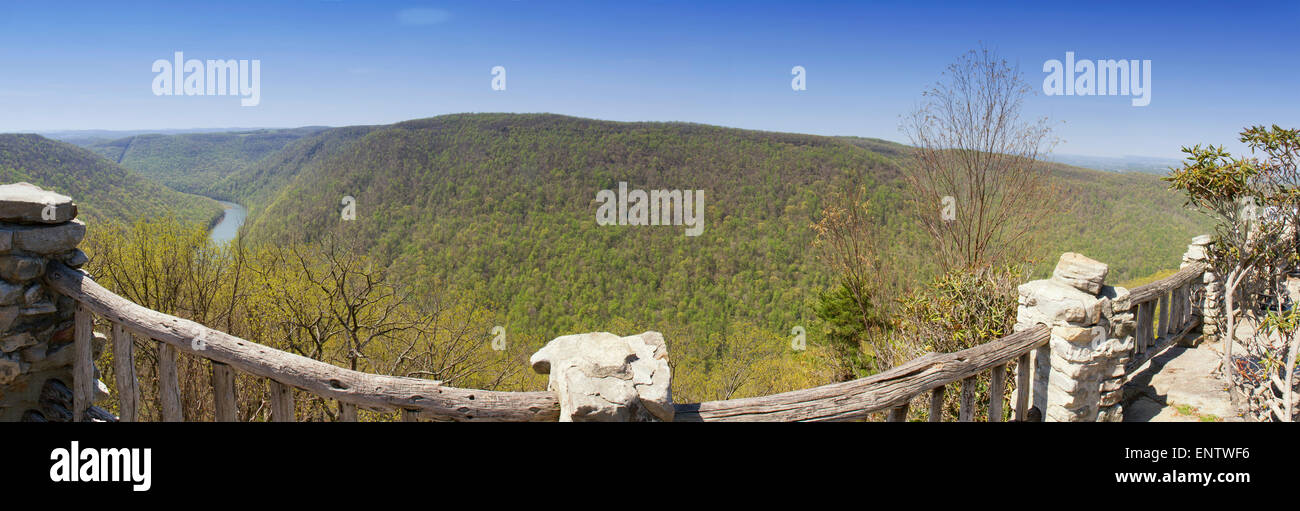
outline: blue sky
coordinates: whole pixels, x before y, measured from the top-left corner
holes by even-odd
[[[0,133],[80,129],[160,129],[380,124],[457,112],[551,112],[604,119],[686,121],[756,129],[905,140],[898,123],[948,64],[982,43],[1018,65],[1039,95],[1026,100],[1026,117],[1049,116],[1063,141],[1056,152],[1103,156],[1138,155],[1177,157],[1182,144],[1233,143],[1242,126],[1261,123],[1300,127],[1299,3],[1240,5],[1204,2],[1134,5],[1130,2],[1003,2],[984,5],[968,2],[577,2],[485,0],[470,2],[157,2],[0,2]],[[262,62],[261,104],[244,108],[234,97],[153,95],[151,64],[178,51],[197,59],[257,59]],[[1084,59],[1151,59],[1152,104],[1138,108],[1120,96],[1043,96],[1044,61],[1063,58],[1067,50]],[[797,64],[807,69],[807,91],[792,92],[790,69]],[[507,69],[507,91],[491,91],[491,68],[500,65]]]

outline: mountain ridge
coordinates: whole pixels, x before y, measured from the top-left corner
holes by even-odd
[[[24,181],[58,193],[71,196],[79,205],[80,217],[90,222],[113,220],[132,221],[140,219],[173,216],[184,222],[213,223],[221,216],[223,209],[218,203],[208,198],[179,192],[144,178],[86,149],[33,134],[0,134],[0,181],[8,183]]]
[[[768,132],[688,123],[616,122],[546,114],[453,114],[386,125],[337,128],[302,139],[258,164],[226,177],[223,192],[250,206],[244,233],[255,242],[317,241],[330,233],[358,240],[382,263],[406,269],[410,282],[460,285],[491,300],[509,322],[541,335],[606,328],[620,318],[651,327],[675,323],[698,325],[708,332],[723,332],[736,320],[785,331],[812,320],[807,300],[832,281],[813,254],[811,226],[833,192],[867,186],[872,214],[887,241],[886,252],[909,270],[890,277],[897,286],[933,275],[933,263],[923,258],[927,237],[902,214],[901,161],[907,146],[882,140]],[[1116,280],[1146,275],[1175,264],[1182,246],[1205,227],[1156,176],[1112,173],[1044,163],[1062,189],[1061,216],[1046,227],[1036,269],[1041,273],[1061,251],[1077,251],[1111,263]],[[595,194],[621,182],[632,188],[706,190],[706,228],[698,241],[687,240],[678,229],[595,225]],[[343,196],[356,199],[357,222],[340,221]],[[1154,214],[1169,217],[1161,224],[1148,222]]]

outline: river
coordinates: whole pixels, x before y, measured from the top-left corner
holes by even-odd
[[[218,201],[225,209],[225,214],[215,227],[213,227],[210,233],[210,239],[219,245],[227,243],[235,238],[240,227],[245,222],[247,211],[243,206],[235,203],[223,201]]]

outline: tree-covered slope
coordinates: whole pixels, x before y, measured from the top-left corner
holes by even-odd
[[[239,132],[176,134],[171,135],[155,134],[138,135],[114,140],[88,144],[87,148],[145,177],[177,190],[189,193],[206,194],[209,186],[227,176],[243,169],[263,158],[280,150],[290,143],[325,129],[320,127]]]
[[[0,182],[9,183],[24,181],[70,196],[78,203],[81,218],[89,223],[101,220],[114,219],[129,221],[172,215],[185,222],[211,223],[222,214],[222,207],[216,201],[203,197],[178,192],[144,178],[83,148],[31,134],[0,134]]]
[[[259,211],[277,196],[282,189],[298,175],[330,156],[347,149],[353,142],[374,129],[368,126],[355,126],[329,130],[291,142],[282,149],[226,176],[206,187],[203,194],[239,202],[254,212]]]
[[[1058,212],[1048,221],[1043,233],[1042,246],[1035,272],[1037,277],[1048,277],[1061,252],[1079,252],[1110,265],[1111,272],[1106,282],[1116,284],[1125,280],[1147,276],[1165,269],[1177,268],[1192,236],[1214,232],[1209,217],[1184,207],[1185,197],[1179,192],[1171,191],[1158,175],[1137,172],[1121,173],[1094,170],[1053,163],[1045,165],[1052,171],[1060,199]]]
[[[812,250],[813,224],[833,191],[864,185],[869,189],[873,213],[898,269],[891,279],[913,283],[933,272],[923,235],[902,213],[899,159],[907,147],[878,140],[773,133],[674,123],[619,123],[549,115],[465,114],[410,121],[389,126],[333,130],[295,143],[251,169],[232,174],[224,183],[253,210],[245,232],[253,240],[317,239],[333,231],[360,242],[382,261],[396,264],[412,285],[449,285],[483,294],[515,329],[542,336],[606,329],[619,318],[646,329],[690,328],[717,333],[742,320],[781,332],[812,322],[811,300],[832,281]],[[1180,208],[1180,198],[1150,176],[1119,175],[1051,165],[1066,213],[1047,221],[1042,263],[1065,250],[1079,251],[1112,264],[1113,281],[1174,265],[1191,235],[1206,232],[1199,220]],[[599,190],[617,190],[620,181],[632,189],[704,190],[705,228],[699,237],[684,236],[684,226],[600,226],[596,220]],[[341,198],[356,197],[356,221],[340,219]]]

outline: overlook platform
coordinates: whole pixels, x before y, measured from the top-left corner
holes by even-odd
[[[1227,383],[1216,375],[1223,354],[1215,345],[1202,345],[1196,347],[1171,346],[1136,370],[1135,376],[1125,388],[1126,406],[1124,422],[1242,422],[1241,411],[1233,404]]]

